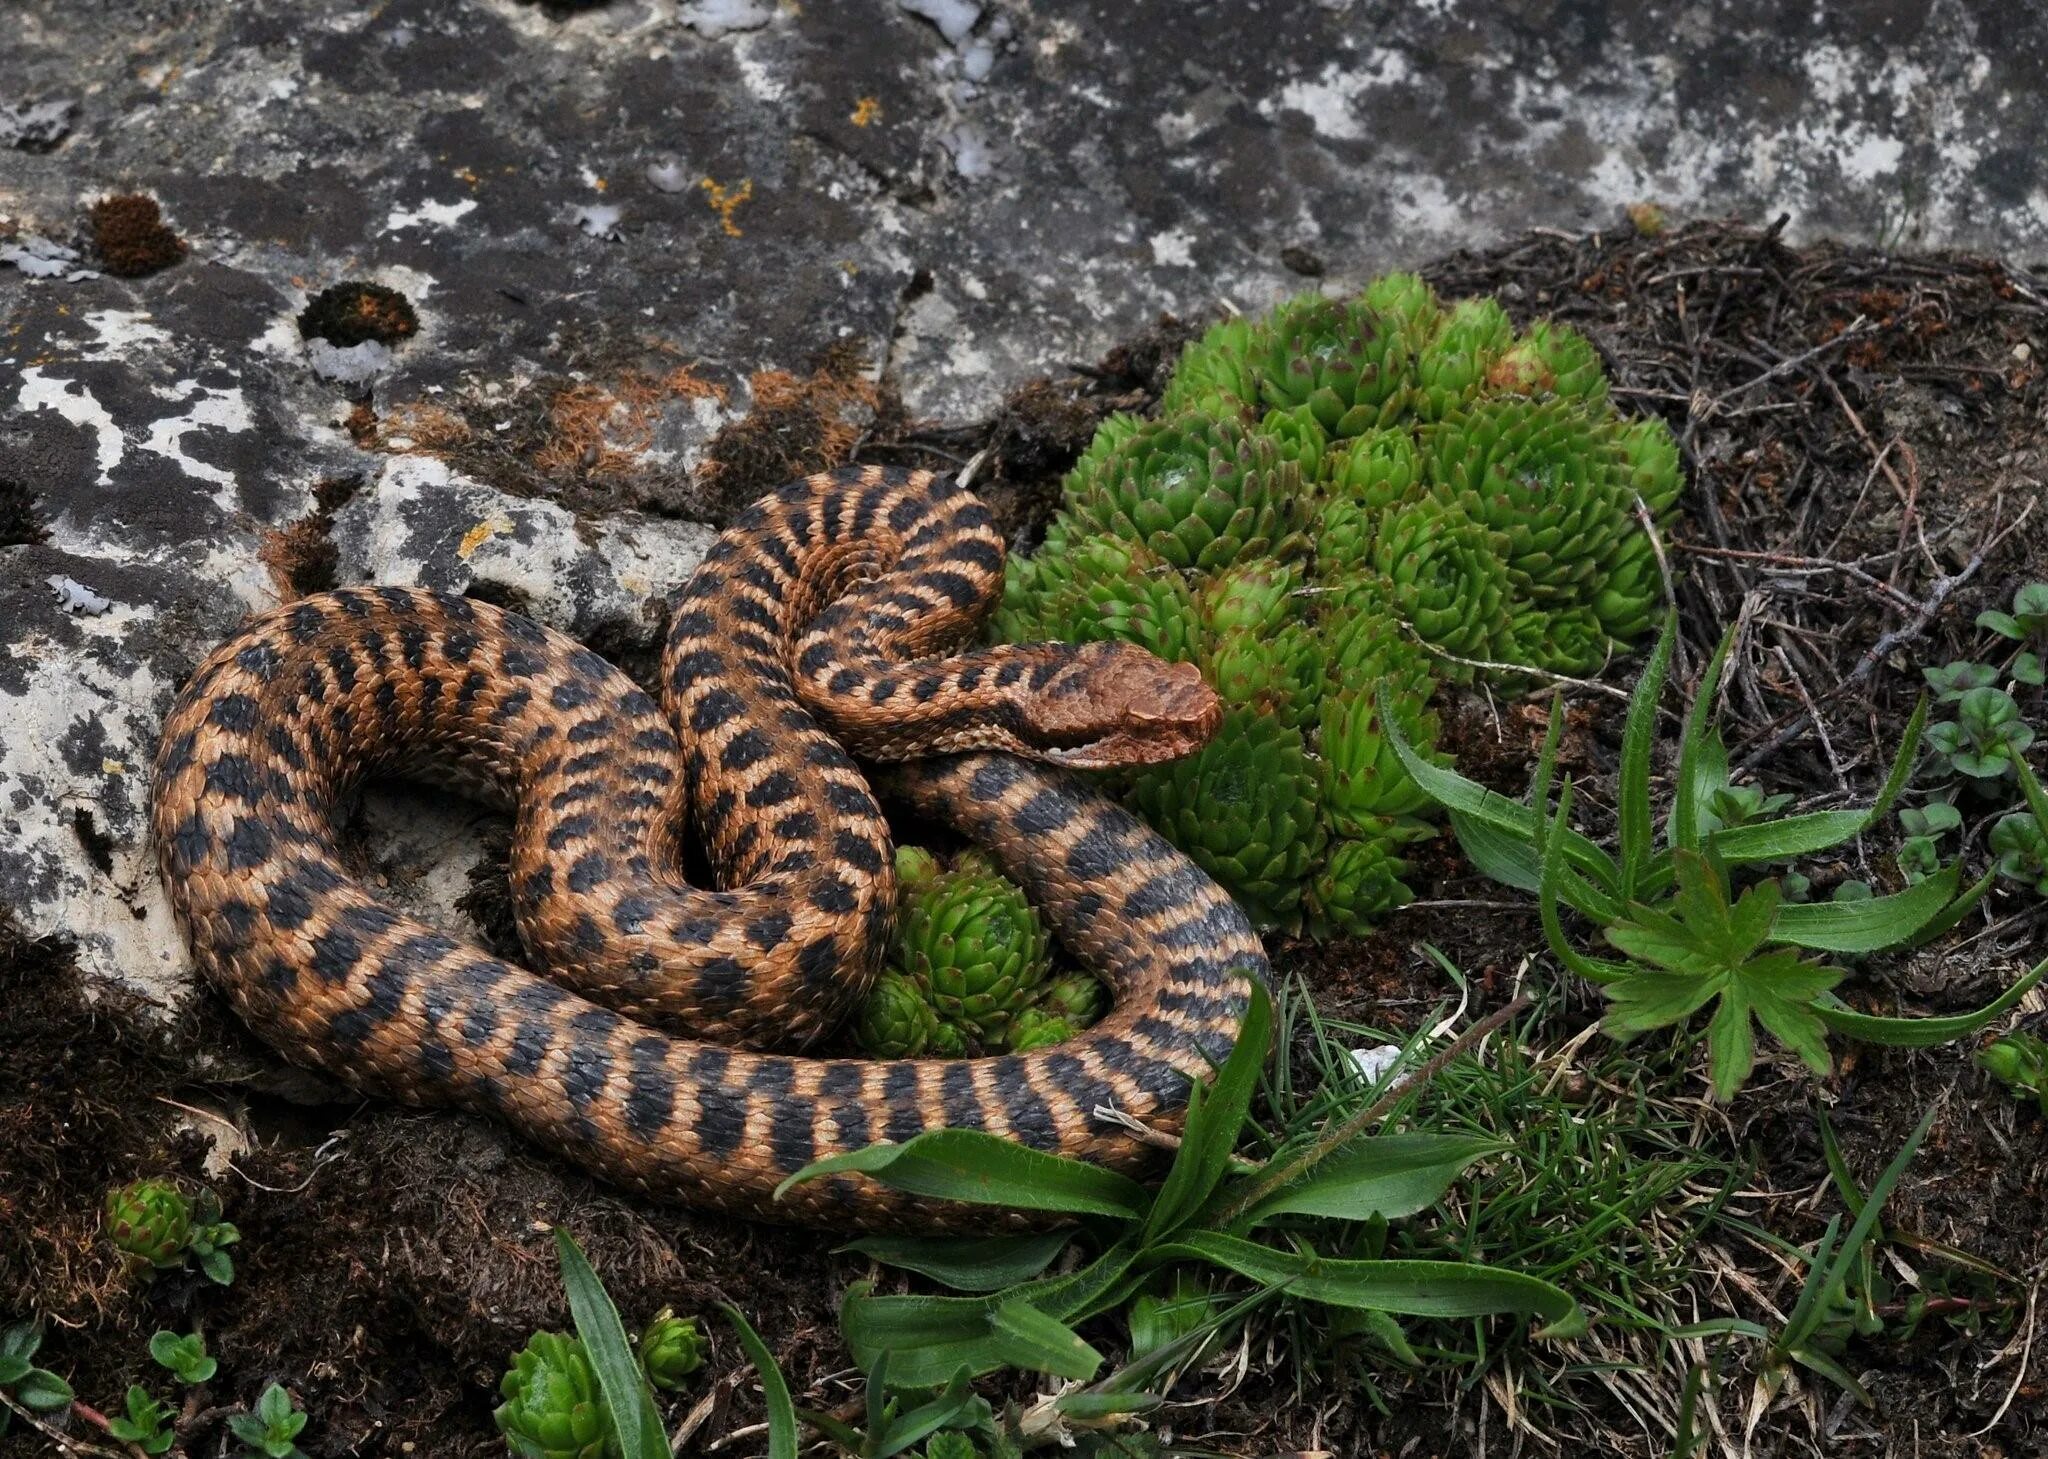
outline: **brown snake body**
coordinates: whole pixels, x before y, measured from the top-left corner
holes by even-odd
[[[742,514],[677,597],[663,662],[663,707],[587,649],[516,614],[447,593],[384,587],[337,589],[257,616],[199,667],[168,715],[155,771],[154,827],[173,901],[202,968],[260,1034],[286,1054],[373,1093],[485,1113],[609,1178],[685,1204],[776,1220],[926,1230],[993,1219],[893,1193],[859,1175],[808,1182],[774,1201],[776,1184],[812,1159],[945,1126],[978,1128],[1043,1149],[1134,1171],[1157,1152],[1099,1108],[1171,1129],[1184,1111],[1190,1082],[1227,1054],[1264,952],[1230,898],[1167,842],[1066,772],[1019,756],[1084,767],[1142,763],[1190,751],[1214,730],[1219,705],[1194,672],[1121,644],[1004,646],[954,654],[1001,589],[1002,546],[984,507],[966,491],[929,475],[863,467],[795,481]],[[963,1060],[876,1061],[791,1055],[827,1034],[870,984],[888,944],[895,891],[886,824],[849,752],[888,762],[891,790],[985,845],[1034,898],[1071,951],[1112,985],[1114,1011],[1075,1040],[1022,1055]],[[517,807],[510,878],[521,937],[547,979],[389,908],[345,870],[336,820],[364,775],[430,763],[494,786]],[[695,822],[720,888],[691,887],[681,873],[683,832]]]

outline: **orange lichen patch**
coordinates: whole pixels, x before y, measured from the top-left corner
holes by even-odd
[[[744,179],[735,187],[730,189],[706,176],[700,183],[710,206],[718,215],[724,232],[730,237],[741,237],[743,232],[734,221],[734,214],[741,205],[751,200],[753,191],[751,179]]]
[[[872,96],[865,96],[858,99],[856,106],[849,119],[852,125],[863,129],[881,117],[882,107],[878,99]]]
[[[140,277],[162,270],[180,261],[187,254],[188,246],[163,220],[158,202],[144,195],[120,195],[103,198],[88,211],[95,246],[106,272],[122,277]]]
[[[583,381],[559,389],[549,403],[550,432],[533,459],[543,471],[574,471],[602,475],[618,475],[634,470],[653,439],[663,404],[676,399],[713,399],[724,403],[729,393],[721,386],[703,379],[684,366],[660,374],[630,369],[608,386]]]
[[[845,464],[881,405],[880,390],[867,376],[858,347],[841,346],[828,350],[806,377],[777,369],[757,372],[749,379],[754,406],[746,417],[726,427],[712,443],[697,478],[722,501],[734,501],[770,488],[795,476]]]

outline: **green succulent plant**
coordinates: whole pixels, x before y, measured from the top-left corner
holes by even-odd
[[[1254,322],[1242,316],[1232,316],[1209,329],[1201,338],[1185,347],[1159,405],[1162,417],[1193,409],[1214,415],[1234,414],[1248,419],[1261,396],[1253,360]]]
[[[1067,1021],[1077,1029],[1083,1029],[1097,1022],[1108,1010],[1110,1003],[1108,991],[1098,979],[1086,973],[1075,973],[1056,979],[1048,984],[1037,1004],[1040,1008]]]
[[[706,1350],[705,1340],[694,1318],[677,1318],[671,1308],[663,1307],[643,1330],[637,1343],[637,1356],[643,1371],[654,1387],[669,1391],[679,1390],[686,1378],[702,1367]]]
[[[1260,422],[1259,434],[1272,443],[1281,460],[1297,466],[1305,491],[1323,477],[1326,456],[1331,447],[1329,435],[1307,406],[1268,411]]]
[[[1197,662],[1203,647],[1200,624],[1186,580],[1147,548],[1106,534],[1074,539],[1011,566],[1006,576],[1004,600],[994,616],[994,630],[1001,640],[1016,643],[1056,640],[1074,642],[1118,640],[1136,643],[1170,662]]]
[[[1642,533],[1634,515],[1635,477],[1611,420],[1578,403],[1504,395],[1484,398],[1430,429],[1426,438],[1427,472],[1436,490],[1456,500],[1474,520],[1503,535],[1517,597],[1570,606],[1584,603],[1619,540]]]
[[[1415,366],[1414,415],[1423,422],[1441,420],[1473,399],[1486,381],[1488,374],[1513,340],[1513,327],[1498,302],[1490,298],[1464,299],[1441,316],[1435,330],[1418,355]]]
[[[1434,334],[1443,312],[1434,290],[1418,275],[1406,271],[1381,275],[1368,285],[1361,298],[1369,309],[1417,342],[1426,342]]]
[[[1414,820],[1384,817],[1375,819],[1355,818],[1351,824],[1361,834],[1333,839],[1323,866],[1313,877],[1306,894],[1307,923],[1310,933],[1319,938],[1365,935],[1379,918],[1413,900],[1413,892],[1399,879],[1408,871],[1408,863],[1398,855],[1399,848],[1428,831]]]
[[[619,1459],[608,1408],[582,1340],[562,1333],[537,1332],[514,1358],[499,1387],[503,1402],[492,1415],[517,1459]]]
[[[1270,716],[1243,709],[1230,709],[1214,739],[1193,756],[1143,772],[1133,785],[1132,800],[1149,821],[1229,890],[1261,928],[1298,927],[1305,876],[1318,860],[1324,835],[1318,811],[1318,779],[1301,734]]]
[[[1381,521],[1374,544],[1371,566],[1387,585],[1391,605],[1422,640],[1460,658],[1492,661],[1510,639],[1510,587],[1505,536],[1472,519],[1458,503],[1424,500],[1391,509]],[[1470,669],[1450,664],[1444,671],[1453,678],[1470,678]]]
[[[1334,448],[1326,459],[1322,488],[1329,500],[1353,502],[1376,515],[1415,499],[1426,487],[1425,461],[1409,432],[1404,429],[1379,429],[1356,436]]]
[[[1050,968],[1050,940],[1037,912],[1021,888],[1004,877],[978,852],[966,852],[957,858],[952,869],[910,892],[899,911],[897,952],[903,966],[929,999],[942,1024],[950,1024],[984,1044],[1002,1047],[1013,1022],[1041,992]]]
[[[1285,457],[1274,439],[1229,417],[1191,411],[1142,424],[1094,460],[1070,473],[1064,487],[1064,513],[1086,529],[1140,544],[1166,563],[1183,570],[1214,571],[1249,558],[1285,554],[1298,549],[1303,508],[1301,467]]]
[[[1410,398],[1415,355],[1420,341],[1411,321],[1378,310],[1363,299],[1345,301],[1307,293],[1281,304],[1254,332],[1251,342],[1263,403],[1277,410],[1305,407],[1332,437],[1354,436],[1396,420]]]
[[[171,1181],[148,1177],[108,1191],[105,1201],[106,1230],[113,1244],[136,1264],[157,1268],[182,1266],[194,1230],[190,1204]]]
[[[2029,1034],[2012,1032],[1979,1051],[1976,1061],[2018,1099],[2035,1101],[2044,1117],[2048,1117],[2048,1042]]]
[[[1515,613],[1510,625],[1508,661],[1545,672],[1570,677],[1582,677],[1595,673],[1609,660],[1616,646],[1592,608],[1580,605],[1543,608],[1530,605]]]
[[[938,1014],[924,988],[907,973],[891,968],[884,970],[866,996],[854,1022],[855,1039],[864,1052],[876,1058],[889,1059],[914,1058],[927,1053],[937,1032]]]
[[[1008,1045],[1011,1052],[1021,1053],[1063,1042],[1073,1037],[1078,1030],[1069,1020],[1039,1005],[1026,1008],[1018,1014],[1009,1032]]]
[[[1540,320],[1505,349],[1487,373],[1487,389],[1528,396],[1544,395],[1602,403],[1607,399],[1607,383],[1597,349],[1581,334],[1570,326]]]
[[[2017,590],[2012,601],[2012,611],[1987,610],[1977,615],[1976,624],[2020,645],[2008,670],[2015,682],[2030,686],[2041,686],[2048,674],[2044,669],[2043,654],[2048,651],[2048,582],[2028,582]]]

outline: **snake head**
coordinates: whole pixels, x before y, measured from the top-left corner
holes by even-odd
[[[1165,662],[1148,651],[1126,642],[1099,642],[1064,649],[1069,659],[1022,704],[1033,748],[1043,759],[1069,768],[1102,769],[1138,767],[1178,758],[1196,751],[1212,737],[1222,720],[1222,702],[1193,664]]]

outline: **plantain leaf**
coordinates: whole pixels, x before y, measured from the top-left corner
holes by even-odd
[[[1649,866],[1655,851],[1652,808],[1651,759],[1658,714],[1658,704],[1675,646],[1677,622],[1676,612],[1666,612],[1661,634],[1632,694],[1626,720],[1619,774],[1618,813],[1621,860],[1620,900],[1628,901],[1643,897]]]
[[[755,1367],[762,1386],[768,1424],[768,1459],[796,1459],[799,1438],[795,1410],[785,1378],[765,1344],[740,1311],[729,1303],[719,1303],[720,1308],[734,1327],[744,1350]],[[661,1455],[667,1456],[669,1449],[657,1422],[656,1433]]]
[[[1974,1035],[2012,1007],[2048,975],[2048,959],[2036,965],[1998,999],[1973,1012],[1954,1016],[1888,1017],[1858,1013],[1830,995],[1816,1000],[1813,1011],[1831,1030],[1861,1042],[1890,1047],[1929,1047]]]
[[[1413,1132],[1361,1137],[1333,1152],[1300,1178],[1255,1204],[1244,1216],[1248,1227],[1285,1215],[1304,1215],[1348,1220],[1395,1219],[1424,1211],[1438,1202],[1458,1175],[1474,1162],[1509,1148],[1496,1140]]]
[[[665,1430],[614,1304],[578,1245],[564,1228],[556,1227],[554,1233],[566,1293],[577,1332],[587,1350],[614,1425],[622,1454],[628,1459],[667,1459],[669,1452]]]
[[[1949,904],[1959,884],[1961,864],[1957,863],[1902,892],[1861,901],[1787,904],[1777,910],[1772,940],[1817,950],[1850,953],[1869,953],[1903,944],[1921,933]]]
[[[1073,1230],[1063,1228],[1044,1232],[978,1237],[874,1236],[855,1241],[843,1248],[892,1266],[918,1272],[957,1290],[983,1292],[1012,1286],[1038,1276],[1073,1239]]]
[[[1146,1254],[1149,1261],[1196,1258],[1263,1283],[1286,1287],[1292,1295],[1338,1307],[1431,1317],[1456,1318],[1519,1312],[1543,1317],[1547,1324],[1534,1335],[1543,1338],[1569,1339],[1585,1332],[1587,1316],[1567,1292],[1541,1279],[1481,1264],[1443,1261],[1325,1259],[1312,1253],[1288,1252],[1220,1233],[1196,1232]]]
[[[882,1143],[814,1161],[785,1180],[775,1191],[778,1197],[796,1184],[830,1174],[850,1172],[865,1174],[894,1189],[933,1198],[1016,1209],[1141,1218],[1152,1200],[1145,1188],[1129,1178],[1089,1164],[1029,1148],[977,1130],[947,1128],[926,1132],[900,1144]]]
[[[1271,1000],[1261,981],[1251,980],[1250,1000],[1232,1050],[1212,1083],[1205,1090],[1199,1085],[1192,1091],[1181,1144],[1166,1178],[1153,1201],[1140,1242],[1149,1246],[1185,1224],[1206,1202],[1225,1173],[1249,1113],[1250,1103],[1266,1060],[1271,1038]]]

